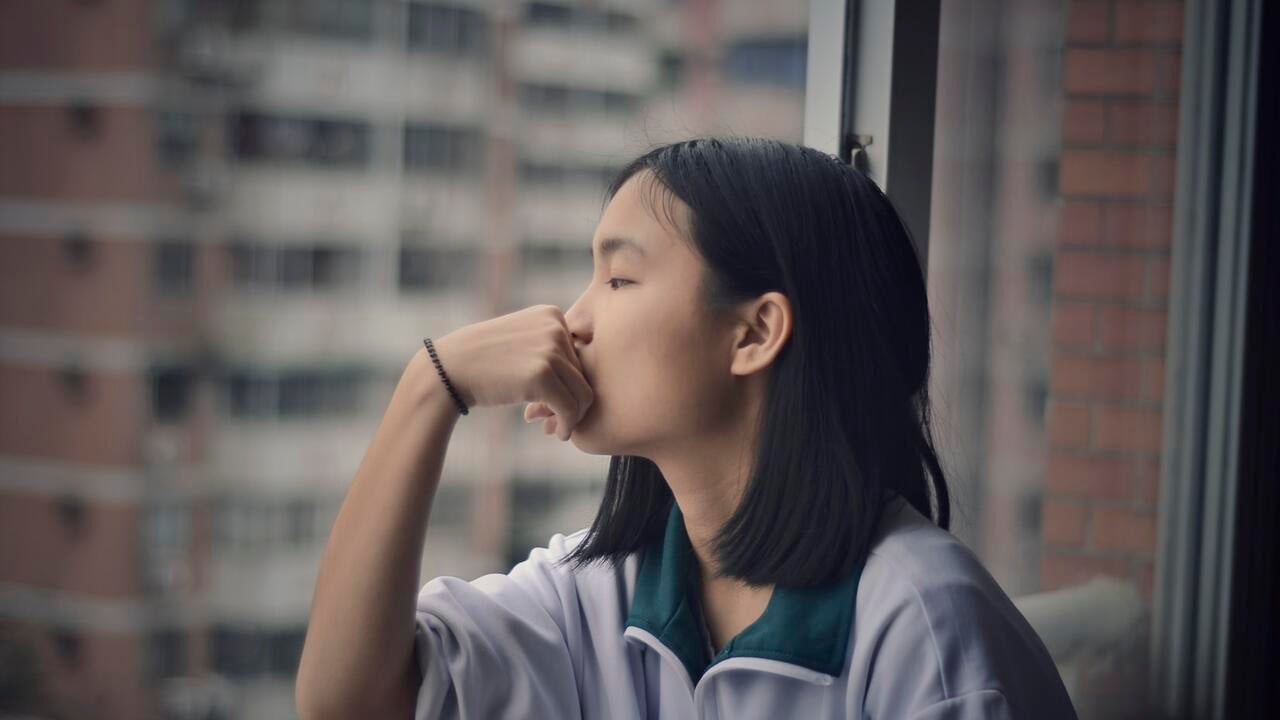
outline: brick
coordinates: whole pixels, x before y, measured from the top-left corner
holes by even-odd
[[[1086,448],[1090,441],[1090,419],[1088,406],[1082,403],[1071,403],[1052,399],[1049,404],[1046,413],[1047,434],[1051,446],[1067,448]]]
[[[1179,52],[1165,52],[1160,54],[1157,64],[1156,96],[1171,100],[1176,100],[1180,93],[1180,73],[1181,57]]]
[[[1068,397],[1078,399],[1139,399],[1142,386],[1142,367],[1140,357],[1103,357],[1055,352],[1051,360],[1049,379],[1050,392],[1059,397]]]
[[[1100,343],[1103,348],[1114,349],[1164,350],[1167,322],[1167,310],[1162,308],[1158,309],[1142,309],[1117,306],[1101,307],[1099,313],[1099,333]]]
[[[1126,152],[1091,150],[1066,150],[1061,155],[1059,177],[1061,192],[1065,195],[1106,196],[1146,196],[1152,192],[1154,177],[1152,155]]]
[[[1041,582],[1043,590],[1051,590],[1083,583],[1098,575],[1103,575],[1124,579],[1129,577],[1129,562],[1125,558],[1087,555],[1074,551],[1045,548],[1041,557]]]
[[[1139,49],[1068,48],[1065,53],[1064,78],[1064,91],[1069,94],[1079,93],[1113,95],[1153,95],[1161,89],[1163,83],[1168,82],[1167,69],[1161,62],[1169,53],[1157,50]]]
[[[1163,403],[1165,380],[1165,362],[1163,357],[1149,357],[1144,359],[1142,399],[1158,403]]]
[[[1146,247],[1169,248],[1172,242],[1172,205],[1158,205],[1131,203],[1113,203],[1107,205],[1103,213],[1102,233],[1104,244],[1119,247]]]
[[[1069,7],[1066,32],[1066,39],[1069,44],[1086,43],[1107,43],[1111,38],[1111,2],[1070,2]]]
[[[1106,137],[1107,121],[1106,108],[1102,100],[1081,99],[1067,101],[1064,106],[1062,127],[1064,140],[1067,145],[1078,144],[1088,145],[1102,143]]]
[[[1154,195],[1164,198],[1172,198],[1175,190],[1176,176],[1176,156],[1172,153],[1160,153],[1153,156],[1151,162],[1152,177],[1151,182],[1151,190]]]
[[[1161,411],[1157,409],[1100,404],[1093,408],[1093,419],[1096,424],[1094,436],[1095,446],[1099,449],[1144,452],[1159,452],[1161,445],[1162,421]]]
[[[1148,273],[1148,258],[1138,255],[1076,251],[1057,252],[1054,262],[1054,291],[1060,295],[1108,299],[1139,299],[1143,297]]]
[[[1155,256],[1147,259],[1147,283],[1149,290],[1147,298],[1153,301],[1164,301],[1168,299],[1171,267],[1169,256]]]
[[[1135,501],[1142,507],[1153,508],[1158,501],[1161,478],[1161,464],[1158,456],[1138,458],[1138,476],[1136,486]]]
[[[1178,123],[1178,105],[1171,102],[1142,102],[1126,100],[1113,100],[1108,103],[1105,115],[1105,138],[1109,143],[1154,146],[1171,146],[1176,143]]]
[[[1153,597],[1154,575],[1154,560],[1148,559],[1139,559],[1134,561],[1134,567],[1133,572],[1134,582],[1143,601],[1149,607]]]
[[[1042,535],[1044,542],[1057,545],[1068,545],[1081,546],[1084,540],[1087,511],[1085,505],[1077,501],[1068,501],[1049,499],[1042,504]]]
[[[1154,551],[1156,538],[1156,518],[1154,512],[1094,505],[1090,511],[1090,547],[1099,550],[1110,550],[1140,553],[1149,553]]]
[[[1183,33],[1183,3],[1164,0],[1121,1],[1116,4],[1114,12],[1114,39],[1117,44],[1176,44],[1181,42]]]
[[[1092,202],[1067,201],[1060,207],[1058,241],[1061,246],[1095,246],[1100,243],[1102,236],[1102,227],[1103,209],[1099,204]]]
[[[1047,461],[1046,491],[1054,497],[1079,498],[1127,499],[1133,496],[1139,470],[1136,457],[1129,455],[1112,455],[1082,454],[1054,451],[1049,454]]]
[[[1093,303],[1061,301],[1053,304],[1051,323],[1051,334],[1054,347],[1091,347],[1094,342],[1096,321],[1095,320],[1096,309]]]

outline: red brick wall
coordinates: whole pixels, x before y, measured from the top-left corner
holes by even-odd
[[[1050,453],[1044,528],[1044,584],[1048,589],[1078,582],[1096,571],[1117,572],[1139,581],[1149,598],[1160,444],[1176,122],[1181,2],[1071,2],[1066,33],[1060,228],[1054,256],[1049,422]]]
[[[1148,603],[1151,597],[1157,519],[1170,258],[1172,204],[1183,9],[1181,2],[1113,0],[1101,2],[1068,1],[1068,22],[1065,30],[1063,144],[1059,176],[1062,205],[1055,252],[1048,428],[1049,451],[1043,523],[1042,585],[1051,589],[1082,582],[1098,572],[1133,580]],[[1140,696],[1142,657],[1128,657],[1106,675],[1085,673],[1100,707],[1127,693],[1131,699]],[[1131,654],[1142,655],[1146,642],[1135,642]],[[1115,708],[1091,716],[1123,712]]]

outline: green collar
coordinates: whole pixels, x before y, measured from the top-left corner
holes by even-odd
[[[662,542],[655,542],[642,551],[633,599],[626,625],[644,629],[677,654],[695,685],[709,667],[730,657],[752,657],[773,659],[839,677],[845,662],[862,564],[845,579],[812,589],[777,585],[762,616],[735,636],[708,664],[705,658],[705,640],[698,612],[697,565],[678,505],[673,501]]]

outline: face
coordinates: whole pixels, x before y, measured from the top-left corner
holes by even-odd
[[[668,223],[659,195],[649,192],[653,176],[644,170],[624,183],[605,209],[592,240],[593,272],[591,283],[566,313],[566,319],[595,399],[570,439],[582,451],[598,454],[652,457],[656,452],[694,443],[700,437],[722,431],[724,423],[740,409],[730,364],[734,339],[731,322],[710,318],[700,294],[704,263]],[[674,197],[674,220],[687,229],[689,207]],[[651,210],[645,199],[647,195],[659,201]]]

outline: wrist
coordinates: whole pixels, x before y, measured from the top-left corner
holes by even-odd
[[[400,383],[406,393],[410,394],[416,406],[426,409],[434,415],[455,419],[462,417],[457,404],[440,377],[433,361],[425,347],[420,347],[414,354],[402,375]]]

